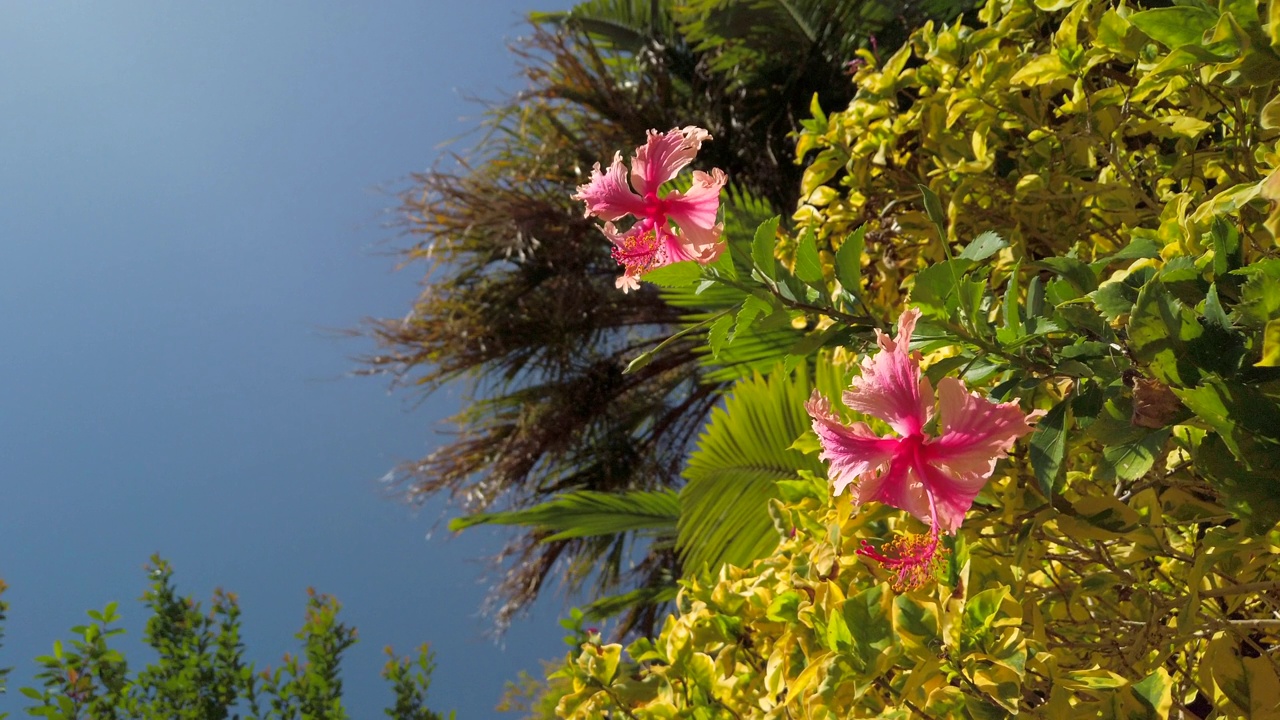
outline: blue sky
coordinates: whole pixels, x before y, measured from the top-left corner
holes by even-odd
[[[156,551],[174,563],[180,590],[206,599],[216,585],[239,593],[251,659],[267,665],[294,648],[309,585],[337,596],[362,638],[344,665],[350,709],[356,717],[376,716],[389,697],[377,675],[384,644],[406,651],[426,640],[439,654],[431,704],[467,717],[488,717],[504,681],[564,652],[553,602],[511,630],[502,648],[482,635],[490,624],[476,614],[485,591],[476,559],[498,546],[496,534],[426,539],[442,508],[417,513],[387,497],[377,480],[396,463],[428,453],[460,397],[446,392],[421,405],[378,380],[350,376],[369,344],[338,335],[368,316],[402,316],[417,291],[414,271],[393,273],[387,211],[406,174],[432,166],[443,142],[475,126],[479,109],[466,96],[496,97],[521,86],[505,43],[520,34],[523,12],[567,7],[565,0],[485,0],[478,2],[9,3],[0,26],[0,439],[0,570],[12,605],[0,665],[16,667],[0,710],[23,707],[15,689],[30,682],[34,658],[107,601],[120,600],[133,656],[145,615],[136,600],[146,585],[142,565]]]

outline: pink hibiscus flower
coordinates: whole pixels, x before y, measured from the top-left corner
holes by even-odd
[[[923,431],[934,415],[935,397],[931,382],[921,374],[918,355],[907,350],[920,311],[912,309],[900,316],[896,341],[877,331],[879,352],[864,359],[860,373],[842,399],[849,408],[884,421],[898,436],[879,437],[864,422],[842,425],[826,399],[815,393],[807,406],[823,448],[821,458],[829,461],[835,496],[850,487],[855,504],[878,501],[906,511],[930,525],[930,536],[911,535],[892,541],[880,553],[864,541],[860,553],[897,572],[896,588],[919,587],[937,572],[943,558],[938,551],[939,531],[955,534],[971,504],[994,470],[998,458],[1006,453],[1017,438],[1031,431],[1031,423],[1040,413],[1024,414],[1015,402],[995,403],[967,390],[960,380],[948,377],[940,380],[937,393],[937,437]]]
[[[724,226],[716,222],[720,192],[728,179],[723,171],[714,168],[710,174],[694,170],[692,187],[686,192],[673,191],[660,196],[659,187],[672,179],[695,158],[702,142],[712,138],[706,130],[693,126],[662,133],[649,130],[646,144],[638,148],[632,160],[629,185],[620,153],[616,153],[607,171],[602,171],[599,162],[593,167],[590,182],[578,187],[573,199],[586,202],[586,217],[594,216],[606,221],[602,229],[614,246],[612,255],[625,269],[615,284],[625,292],[639,287],[638,277],[649,270],[679,261],[692,260],[705,264],[714,261],[724,247],[719,238]],[[638,219],[628,230],[619,232],[612,222],[629,214]]]

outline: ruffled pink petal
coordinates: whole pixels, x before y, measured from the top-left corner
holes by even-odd
[[[687,192],[671,192],[664,197],[662,202],[667,214],[682,230],[689,231],[695,228],[708,229],[716,226],[721,191],[728,180],[723,170],[713,169],[711,174],[700,171],[693,171],[693,184]]]
[[[665,264],[690,260],[701,261],[701,255],[700,248],[692,245],[683,238],[670,230],[668,226],[663,226],[658,232],[663,241],[666,257],[670,259]]]
[[[929,504],[924,483],[919,476],[909,453],[898,453],[892,460],[887,471],[873,481],[863,482],[854,498],[859,503],[880,502],[908,512],[927,524],[930,520]]]
[[[997,460],[1005,454],[1018,438],[1030,432],[1029,416],[1021,411],[1017,403],[994,403],[976,393],[968,392],[960,381],[954,378],[943,378],[938,387],[940,436],[926,444],[922,450],[926,463],[936,472],[930,472],[929,485],[938,504],[939,520],[944,529],[952,533],[960,524],[973,501],[994,470]]]
[[[879,418],[903,436],[918,434],[931,417],[934,398],[930,381],[921,374],[918,360],[908,352],[908,344],[920,311],[910,308],[900,316],[897,340],[891,339],[877,330],[880,352],[863,360],[861,377],[855,378],[843,396],[844,403],[853,410]]]
[[[615,153],[614,158],[607,171],[602,172],[600,164],[596,163],[592,171],[590,181],[578,187],[572,199],[584,201],[586,205],[585,217],[595,216],[607,221],[616,220],[628,214],[639,216],[645,212],[646,206],[642,198],[628,187],[626,179],[626,171],[619,153]]]
[[[959,528],[972,504],[985,482],[985,478],[975,486],[971,481],[952,475],[947,469],[925,464],[921,469],[927,479],[926,483],[929,490],[934,496],[939,530],[952,534]]]
[[[638,148],[632,162],[631,180],[636,192],[642,196],[656,192],[659,186],[675,177],[679,171],[689,164],[696,155],[702,142],[712,138],[706,130],[693,126],[661,133],[653,130],[648,131],[646,144]]]
[[[831,410],[828,400],[815,391],[805,406],[813,420],[813,429],[820,439],[823,449],[820,458],[829,462],[834,495],[839,495],[852,484],[855,503],[860,504],[867,492],[878,492],[882,483],[882,472],[893,457],[900,441],[896,439],[877,437],[863,422],[845,426]]]

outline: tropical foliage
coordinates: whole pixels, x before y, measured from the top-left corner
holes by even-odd
[[[151,582],[141,601],[151,613],[143,638],[158,658],[134,672],[123,654],[110,643],[123,632],[116,602],[99,611],[88,611],[90,623],[75,627],[70,642],[54,641],[52,654],[37,658],[39,687],[23,687],[20,692],[30,701],[25,714],[55,720],[100,720],[122,718],[213,720],[224,718],[340,720],[349,717],[343,703],[343,683],[339,672],[342,654],[356,642],[356,630],[338,621],[339,603],[332,597],[309,591],[304,626],[296,637],[303,644],[300,655],[286,654],[280,668],[260,670],[245,661],[238,598],[218,589],[207,612],[193,598],[179,596],[172,582],[172,567],[157,557],[147,571]],[[423,645],[413,658],[398,658],[390,651],[383,673],[396,698],[384,715],[399,720],[443,720],[446,716],[428,709],[425,702],[434,665],[433,654]],[[0,692],[4,691],[3,679],[10,669],[0,670]],[[0,600],[0,622],[8,605]]]
[[[964,402],[1016,403],[1037,424],[1006,458],[943,475],[862,457],[850,461],[854,486],[895,481],[909,498],[840,491],[830,439],[780,423],[726,454],[745,460],[747,442],[798,452],[765,498],[775,540],[756,547],[754,559],[685,566],[676,605],[658,634],[623,645],[588,636],[549,678],[540,705],[563,717],[1061,717],[1275,717],[1280,714],[1280,531],[1280,137],[1280,3],[1243,0],[1147,7],[1093,0],[992,0],[972,23],[924,24],[901,49],[884,59],[866,52],[849,107],[827,115],[818,101],[797,140],[804,171],[795,228],[765,221],[754,234],[725,232],[728,248],[714,264],[677,263],[645,275],[677,306],[706,308],[686,323],[709,374],[735,364],[744,342],[756,361],[780,364],[761,378],[726,372],[736,389],[797,382],[811,363],[844,381],[862,367],[856,410],[833,402],[829,424],[861,437],[904,438],[875,448],[910,446],[890,407],[867,407],[869,333],[912,308],[911,348],[927,387],[944,392],[934,437],[955,429],[956,385],[981,390]],[[955,533],[934,533],[942,547],[936,573],[906,587],[882,559],[898,538],[919,532],[922,495],[948,489],[967,472],[991,474]],[[759,334],[779,326],[793,339],[761,352]],[[718,454],[705,443],[689,457],[686,474]],[[703,536],[713,536],[724,516],[697,516]],[[663,361],[664,347],[638,355],[633,368]],[[779,395],[778,418],[800,409]],[[750,411],[726,405],[724,423]],[[881,337],[879,353],[897,351]]]
[[[756,0],[679,3],[667,0],[597,0],[563,13],[535,15],[530,37],[517,46],[529,87],[517,97],[490,110],[481,142],[457,170],[419,174],[403,198],[404,229],[413,240],[405,259],[429,266],[423,293],[407,317],[377,322],[370,329],[385,351],[369,359],[370,372],[385,372],[427,393],[458,379],[471,383],[470,403],[456,419],[455,439],[428,457],[401,467],[397,483],[413,501],[447,493],[463,516],[517,518],[513,513],[576,492],[643,493],[683,487],[682,467],[703,423],[733,378],[772,366],[772,350],[794,340],[792,328],[772,327],[739,345],[740,366],[719,375],[700,364],[698,342],[688,335],[671,341],[657,360],[624,375],[632,358],[663,343],[686,316],[719,311],[706,293],[684,305],[649,288],[627,297],[614,290],[615,265],[599,231],[569,196],[588,179],[592,166],[642,142],[647,131],[698,125],[715,138],[702,146],[698,169],[719,168],[727,174],[726,231],[795,208],[801,169],[791,162],[794,133],[815,94],[830,107],[848,102],[854,91],[846,76],[856,49],[899,40],[924,16],[950,17],[964,6],[953,2],[894,3],[839,0]],[[495,589],[493,615],[500,627],[536,597],[556,566],[569,591],[589,588],[598,595],[669,586],[681,563],[669,544],[651,544],[627,530],[595,535],[558,536],[534,525],[511,541],[497,560],[503,574]],[[610,601],[611,610],[636,609],[625,624],[651,630],[652,607]]]

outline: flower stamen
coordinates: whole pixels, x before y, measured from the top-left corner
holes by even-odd
[[[939,529],[933,493],[926,490],[930,507],[931,530],[929,534],[904,533],[883,546],[883,552],[878,551],[864,539],[856,554],[872,559],[897,575],[890,584],[897,593],[920,588],[936,579],[945,567],[947,551],[939,545]]]
[[[624,235],[612,250],[612,258],[623,266],[627,275],[635,277],[663,264],[663,247],[656,230],[650,229],[642,232]]]

